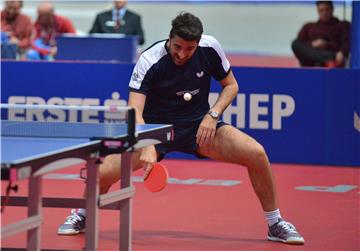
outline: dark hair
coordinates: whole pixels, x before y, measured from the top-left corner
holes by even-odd
[[[201,22],[199,18],[190,13],[185,12],[181,12],[175,19],[172,20],[172,28],[170,32],[170,38],[176,37],[174,36],[177,35],[185,40],[190,41],[194,41],[195,39],[198,43],[200,41],[202,33],[203,33],[203,27]]]
[[[319,6],[321,4],[325,4],[329,6],[332,10],[334,9],[333,2],[331,1],[316,1],[316,5]]]
[[[23,6],[23,1],[21,0],[9,0],[4,2],[6,3],[4,4],[13,3],[18,3],[20,8],[24,7]]]

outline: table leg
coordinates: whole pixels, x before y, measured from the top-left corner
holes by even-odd
[[[37,176],[33,177],[32,175],[29,180],[29,186],[28,184],[29,189],[28,204],[28,217],[39,215],[42,220],[42,213],[42,176]],[[40,225],[35,228],[31,229],[27,231],[27,250],[30,251],[40,251],[41,247],[41,227]]]
[[[132,198],[128,198],[120,202],[120,238],[120,244],[119,251],[131,251],[132,233]],[[121,188],[124,188],[132,186],[131,175],[132,175],[131,160],[132,154],[128,152],[122,153],[121,170]]]
[[[98,246],[98,215],[99,207],[98,209],[99,192],[98,179],[99,181],[98,173],[98,169],[96,159],[90,159],[87,163],[87,170],[86,193],[86,229],[85,246],[85,250],[92,251],[97,250]]]

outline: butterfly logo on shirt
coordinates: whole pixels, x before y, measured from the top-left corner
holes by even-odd
[[[196,72],[196,76],[199,78],[203,77],[204,75],[204,71],[200,71],[202,72]]]
[[[199,93],[200,92],[200,88],[198,89],[197,89],[190,91],[188,90],[176,92],[177,97],[178,96],[182,96],[181,97],[186,93],[189,93],[193,96]]]
[[[132,77],[131,77],[134,82],[135,80],[135,82],[140,80],[140,75],[136,72],[135,71],[132,75]]]

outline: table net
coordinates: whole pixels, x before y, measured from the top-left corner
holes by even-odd
[[[1,136],[8,136],[34,137],[87,138],[108,138],[124,136],[134,136],[135,132],[135,112],[133,108],[127,107],[91,106],[71,106],[49,105],[28,105],[6,104],[1,104]]]

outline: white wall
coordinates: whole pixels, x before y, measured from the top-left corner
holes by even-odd
[[[205,33],[215,36],[221,43],[227,52],[251,53],[277,55],[292,55],[290,44],[295,37],[298,31],[304,22],[317,19],[315,6],[309,3],[302,3],[298,4],[286,2],[278,2],[274,4],[265,3],[213,2],[198,3],[190,2],[147,2],[143,1],[139,2],[129,0],[128,8],[142,15],[142,20],[145,33],[146,43],[144,47],[151,45],[154,42],[167,37],[171,26],[171,21],[176,15],[182,11],[188,11],[200,17],[203,22]],[[58,14],[66,16],[71,19],[78,30],[86,33],[90,28],[96,13],[112,7],[112,1],[54,1],[55,7]],[[335,7],[335,15],[342,19],[345,17],[349,21],[351,16],[351,6],[346,4],[345,13],[343,4],[337,4]],[[36,8],[38,1],[25,1],[24,12],[32,17],[34,21],[36,15]]]

